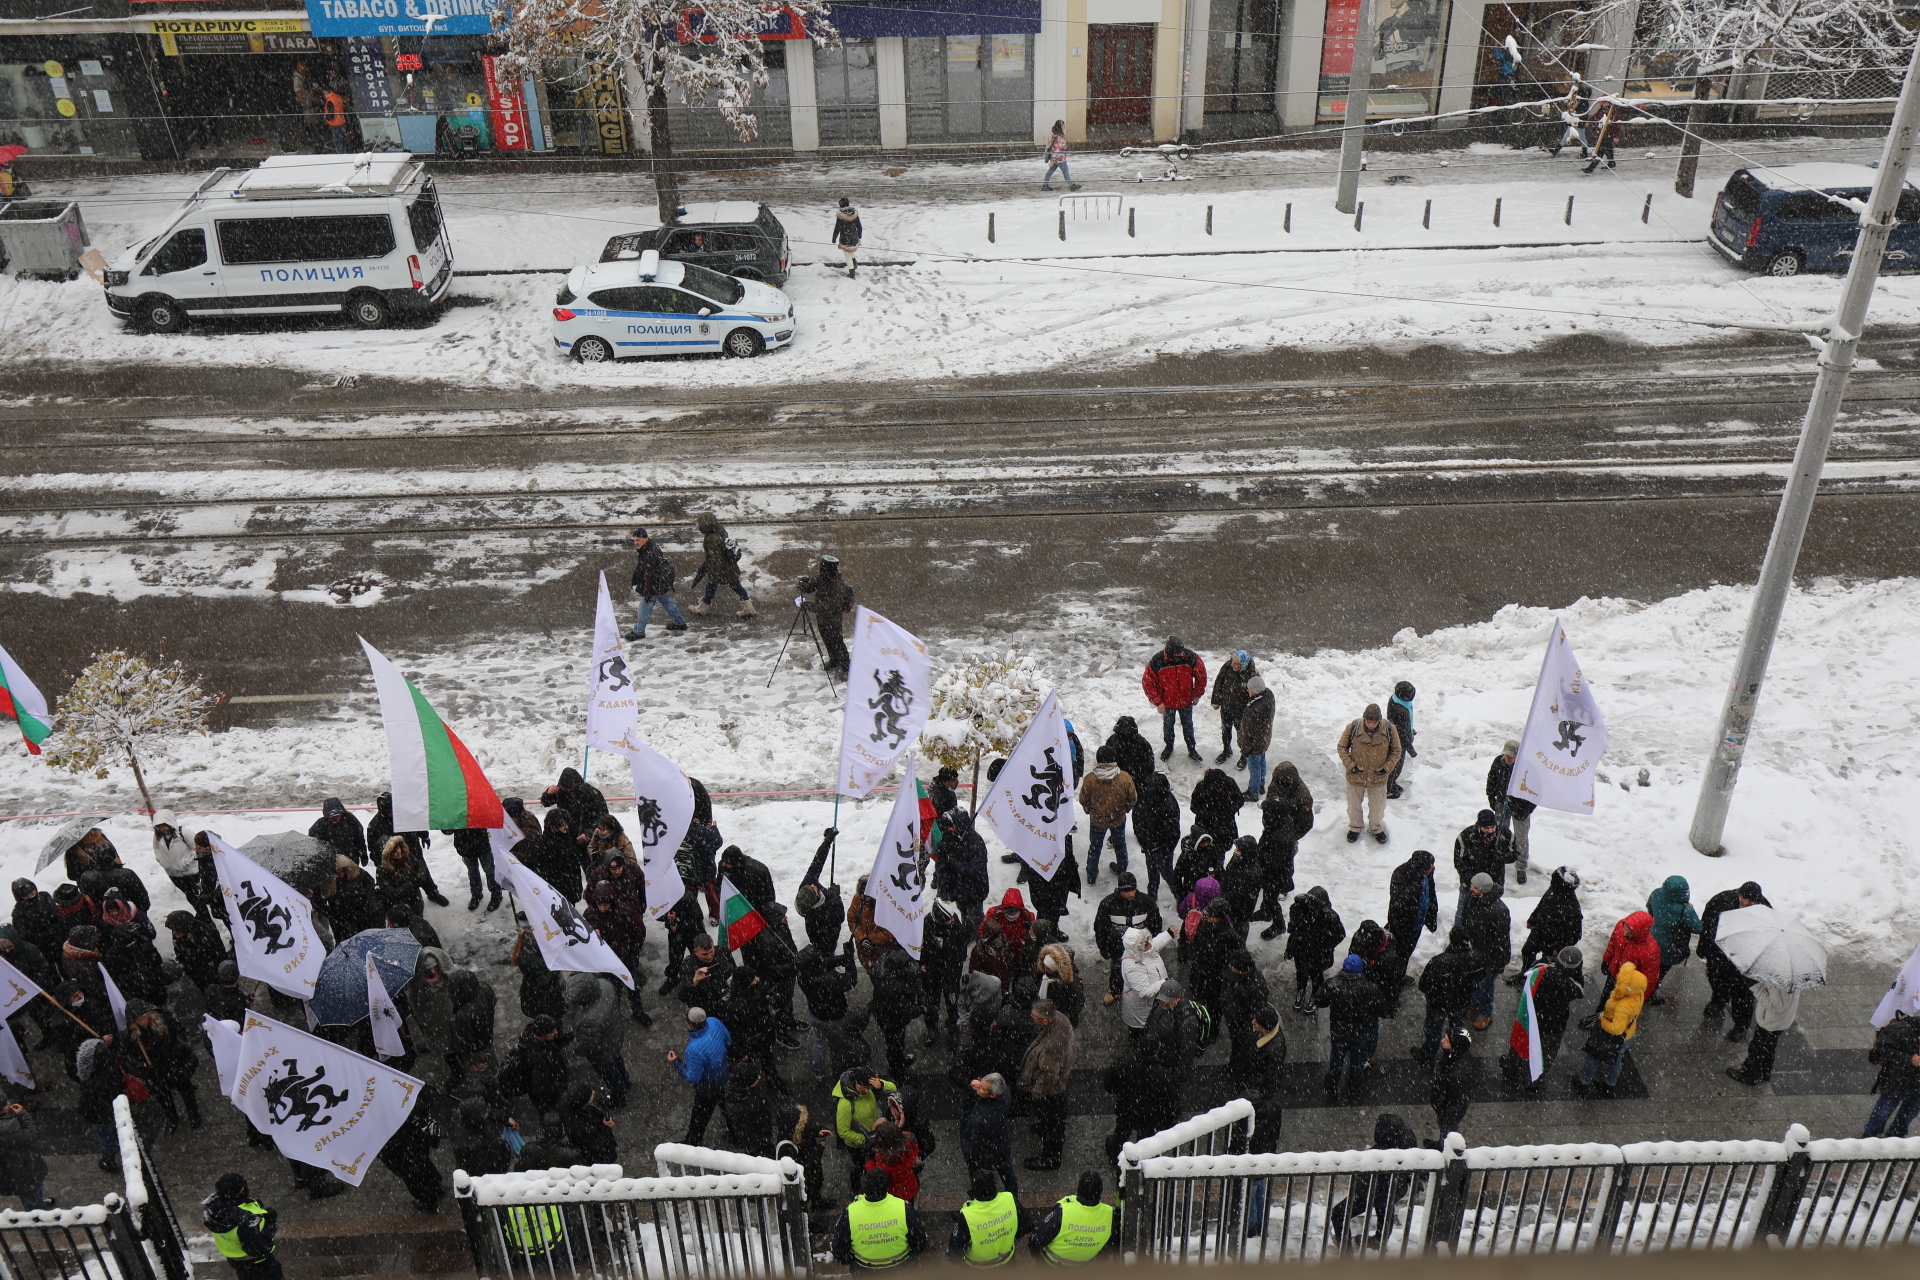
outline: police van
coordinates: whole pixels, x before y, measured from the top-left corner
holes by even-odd
[[[179,332],[194,317],[343,312],[362,328],[381,329],[394,313],[428,311],[446,295],[452,280],[452,253],[436,191],[423,163],[405,152],[270,157],[250,171],[218,170],[200,185],[160,233],[108,265],[106,301],[115,314],[148,331]]]

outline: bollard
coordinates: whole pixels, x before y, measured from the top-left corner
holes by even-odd
[[[1430,229],[1431,208],[1432,204],[1431,199],[1426,199],[1423,214],[1423,229]]]
[[[1643,224],[1647,224],[1650,216],[1650,209],[1652,197],[1652,193],[1648,193],[1643,204],[1642,219]]]
[[[1130,206],[1128,210],[1128,230],[1127,234],[1131,238],[1135,237],[1135,208]]]
[[[995,213],[990,210],[988,219],[987,238],[990,244],[995,242]]]
[[[1569,194],[1566,205],[1564,217],[1564,224],[1570,227],[1575,198],[1573,194]]]
[[[1283,222],[1283,231],[1287,233],[1291,232],[1291,202],[1288,202],[1285,207]]]
[[[1356,205],[1353,227],[1357,233],[1361,230],[1364,211],[1364,201],[1359,201]]]
[[[1059,210],[1058,233],[1058,237],[1063,243],[1066,239],[1066,217],[1064,209]]]
[[[1205,232],[1209,237],[1213,234],[1213,205],[1208,205],[1206,209]]]
[[[1501,223],[1502,198],[1496,198],[1493,213],[1493,226],[1498,228]]]

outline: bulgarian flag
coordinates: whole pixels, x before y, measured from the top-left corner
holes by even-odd
[[[17,724],[30,754],[41,755],[40,745],[51,733],[50,717],[45,699],[25,673],[4,649],[0,647],[0,713],[13,719]]]
[[[1534,993],[1548,966],[1541,964],[1527,971],[1522,986],[1522,993],[1510,1037],[1510,1047],[1516,1056],[1527,1061],[1530,1081],[1538,1081],[1545,1072],[1544,1056],[1534,999]]]
[[[916,777],[915,782],[917,791],[920,822],[920,831],[926,833],[925,842],[928,851],[937,857],[937,850],[942,837],[936,820],[937,816],[924,782]]]
[[[506,825],[502,804],[469,750],[398,668],[362,638],[380,699],[390,767],[395,831],[497,829]]]
[[[723,874],[720,881],[721,915],[726,931],[726,943],[729,951],[735,951],[760,933],[766,926],[764,919],[745,897]]]

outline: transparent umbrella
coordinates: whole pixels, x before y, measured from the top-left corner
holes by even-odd
[[[100,824],[106,815],[89,815],[67,822],[43,848],[36,863],[36,872],[43,870],[61,858],[93,828]]]
[[[1715,943],[1741,973],[1755,981],[1791,992],[1825,983],[1828,958],[1827,948],[1798,924],[1766,905],[1756,905],[1725,912],[1720,918]]]

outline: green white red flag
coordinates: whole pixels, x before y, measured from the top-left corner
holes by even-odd
[[[936,820],[938,816],[924,783],[915,776],[915,783],[917,791],[920,820],[919,831],[924,833],[924,843],[927,849],[937,857],[942,836]]]
[[[1546,965],[1537,965],[1526,972],[1522,985],[1522,991],[1510,1037],[1510,1047],[1516,1056],[1526,1061],[1528,1065],[1530,1080],[1538,1081],[1544,1073],[1545,1068],[1543,1047],[1538,1026],[1538,1016],[1533,995],[1546,970]]]
[[[0,647],[0,714],[15,720],[30,754],[41,754],[41,744],[53,730],[45,698],[25,673],[4,649]]]
[[[765,920],[742,893],[734,886],[726,876],[722,875],[720,883],[721,916],[726,932],[726,941],[729,952],[735,951],[760,933],[766,926]]]
[[[494,829],[502,827],[505,820],[501,802],[469,750],[398,668],[362,638],[379,695],[388,751],[395,831]]]

